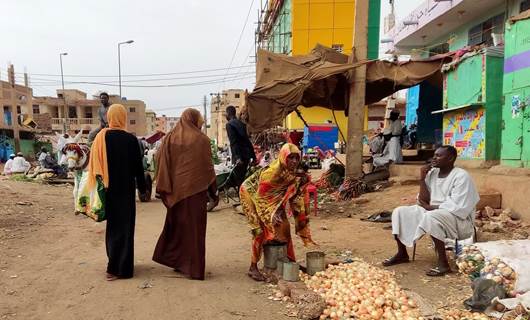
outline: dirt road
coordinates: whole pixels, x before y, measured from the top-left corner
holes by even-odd
[[[71,187],[46,185],[0,180],[0,277],[0,319],[273,319],[288,319],[282,304],[266,299],[271,290],[265,285],[251,281],[245,274],[248,265],[250,239],[245,219],[228,206],[208,215],[207,242],[207,280],[202,282],[180,278],[172,270],[152,262],[151,255],[164,220],[165,211],[158,201],[138,204],[135,251],[135,275],[133,279],[110,282],[104,281],[106,261],[104,241],[104,223],[95,223],[86,217],[72,215]],[[414,193],[415,187],[405,186],[367,195],[368,203],[354,208],[347,207],[343,218],[331,217],[323,210],[321,215],[312,220],[313,237],[330,256],[348,251],[377,264],[395,250],[388,230],[383,229],[383,225],[362,222],[358,219],[375,210],[390,209],[401,201],[404,195]],[[395,269],[403,286],[417,292],[438,306],[461,304],[461,298],[470,294],[467,281],[455,275],[438,279],[428,279],[423,275],[435,256],[424,240],[415,263],[400,266]],[[303,259],[304,253],[297,238],[297,257]]]

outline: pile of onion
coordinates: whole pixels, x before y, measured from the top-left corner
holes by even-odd
[[[494,258],[489,261],[488,260],[481,271],[481,276],[484,278],[493,280],[497,283],[503,285],[506,291],[510,297],[515,297],[517,293],[515,292],[515,288],[516,274],[514,270],[506,264],[499,258]]]
[[[474,277],[478,276],[480,272],[484,265],[485,261],[484,257],[478,248],[473,245],[468,246],[464,246],[461,253],[458,258],[456,263],[458,267],[460,272],[466,275]]]
[[[355,259],[352,263],[342,264],[328,267],[325,271],[319,272],[312,276],[302,273],[301,278],[310,289],[319,294],[324,298],[328,307],[323,312],[319,319],[331,319],[335,320],[352,319],[368,320],[373,319],[390,319],[394,320],[403,319],[424,319],[420,316],[416,302],[408,297],[406,293],[398,286],[393,273],[376,268],[361,260]]]
[[[515,297],[517,293],[515,290],[516,272],[499,258],[493,258],[490,260],[486,260],[478,248],[473,245],[468,246],[463,246],[462,253],[458,258],[456,262],[460,272],[469,276],[472,278],[480,277],[493,280],[497,283],[502,284],[510,297]]]

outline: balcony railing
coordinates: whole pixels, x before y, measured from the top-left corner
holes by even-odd
[[[97,119],[89,118],[67,118],[69,119],[61,118],[52,118],[52,124],[63,124],[67,119],[67,123],[71,125],[93,125],[98,124]]]

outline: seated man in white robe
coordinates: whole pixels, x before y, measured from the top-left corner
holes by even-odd
[[[453,239],[464,240],[472,237],[474,232],[474,221],[475,207],[479,200],[479,195],[469,174],[463,169],[453,167],[458,154],[453,146],[442,146],[436,150],[431,164],[421,168],[420,191],[418,197],[418,204],[413,206],[397,207],[392,214],[392,232],[397,243],[398,251],[396,255],[384,261],[382,265],[387,266],[409,262],[409,258],[406,247],[412,247],[423,235],[428,234],[432,237],[438,257],[437,266],[427,272],[427,276],[441,276],[451,271],[447,258],[445,247],[445,239]]]

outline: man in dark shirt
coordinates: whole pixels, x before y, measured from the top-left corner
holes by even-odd
[[[107,116],[107,111],[110,106],[109,97],[108,93],[104,92],[102,92],[99,97],[100,97],[101,105],[99,109],[98,110],[98,114],[100,122],[100,126],[89,133],[88,139],[88,143],[91,144],[101,129],[108,127]]]
[[[253,146],[248,136],[246,125],[236,117],[236,109],[233,105],[226,108],[226,117],[227,121],[226,128],[230,144],[232,162],[235,166],[234,171],[236,178],[236,184],[239,186],[244,181],[249,163],[256,160]]]

